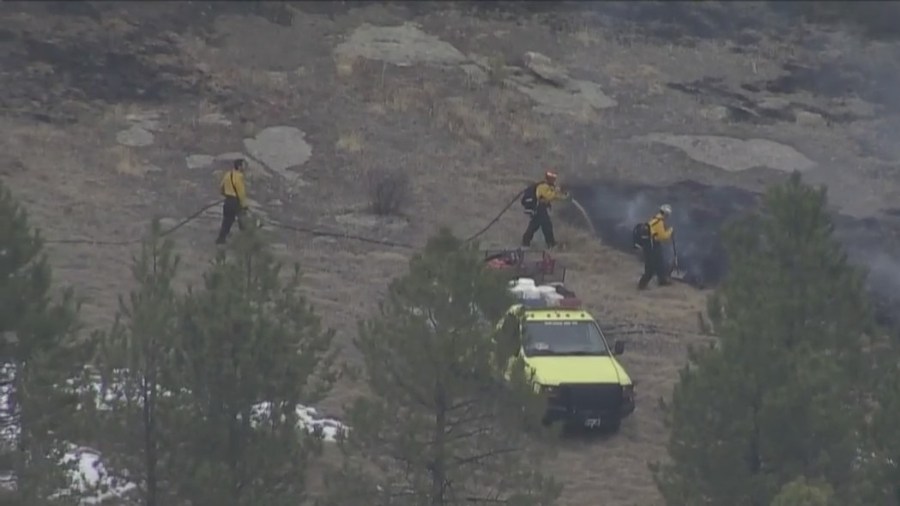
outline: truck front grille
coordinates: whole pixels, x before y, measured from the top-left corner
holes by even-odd
[[[578,411],[613,410],[619,408],[622,402],[622,386],[615,384],[564,384],[560,386],[559,394],[556,400],[568,410]]]

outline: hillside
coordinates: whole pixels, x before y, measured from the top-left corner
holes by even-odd
[[[239,155],[249,158],[248,184],[254,211],[269,222],[327,229],[418,246],[442,223],[465,237],[485,226],[527,182],[553,166],[566,182],[590,186],[611,178],[638,184],[670,185],[684,179],[756,190],[798,169],[810,182],[829,184],[832,202],[847,216],[881,219],[900,197],[897,168],[896,42],[867,40],[852,30],[816,26],[763,6],[593,3],[479,6],[464,2],[422,3],[45,3],[2,2],[0,15],[0,173],[45,235],[58,281],[75,286],[85,301],[83,313],[89,328],[110,323],[118,295],[130,289],[129,263],[137,246],[94,244],[138,239],[154,214],[170,225],[217,199],[217,179],[230,159]],[[640,267],[632,257],[591,237],[581,222],[556,220],[572,287],[608,323],[630,323],[648,330],[623,336],[628,342],[622,361],[637,382],[638,409],[615,437],[560,442],[554,470],[567,487],[562,504],[650,505],[659,503],[646,463],[663,457],[666,433],[656,399],[669,394],[689,345],[703,341],[696,324],[706,294],[683,284],[637,293]],[[310,298],[344,345],[353,337],[356,320],[371,313],[391,278],[403,272],[410,250],[268,228],[282,257],[304,268]],[[194,280],[214,254],[220,208],[214,207],[175,233],[187,281]],[[404,218],[381,218],[367,213],[367,180],[384,170],[403,172],[413,187]],[[482,236],[485,246],[516,245],[526,222],[516,206]],[[590,202],[592,209],[633,222],[658,203],[621,200],[612,211],[606,203]],[[339,417],[341,404],[364,387],[344,382],[320,409]]]

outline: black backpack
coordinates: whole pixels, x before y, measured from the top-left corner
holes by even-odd
[[[633,245],[643,247],[651,243],[651,232],[649,224],[646,222],[642,222],[635,225],[633,229]]]
[[[520,201],[521,204],[525,210],[534,210],[537,206],[537,201],[536,188],[540,182],[529,185],[523,192]]]

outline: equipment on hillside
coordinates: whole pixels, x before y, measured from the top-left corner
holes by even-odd
[[[686,274],[680,270],[678,263],[678,255],[677,250],[676,239],[674,233],[673,234],[671,240],[673,252],[673,263],[672,268],[669,274],[669,278],[672,280],[681,282],[685,281]]]
[[[573,291],[569,290],[561,283],[542,284],[529,277],[523,277],[510,281],[510,292],[526,307],[540,309],[552,308],[569,309],[578,309],[582,308],[582,302]]]
[[[646,222],[640,222],[633,227],[632,235],[633,245],[635,249],[643,249],[645,245],[649,244],[651,240],[651,232],[649,224]]]
[[[511,279],[524,278],[532,278],[537,284],[560,283],[565,282],[566,267],[557,264],[556,260],[545,251],[541,252],[541,259],[528,258],[532,251],[516,248],[518,249],[489,250],[485,251],[485,260],[489,268],[498,270]]]
[[[523,207],[526,211],[534,211],[537,206],[537,202],[536,189],[540,182],[536,182],[531,184],[522,192],[520,202]]]

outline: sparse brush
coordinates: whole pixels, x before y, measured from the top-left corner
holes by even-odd
[[[489,67],[488,72],[489,81],[493,84],[501,87],[510,74],[507,67],[506,60],[503,55],[498,53],[489,58],[488,63]]]
[[[366,176],[367,189],[369,196],[370,211],[380,216],[400,215],[408,204],[411,194],[411,183],[408,175],[397,170],[375,169],[368,172]]]

